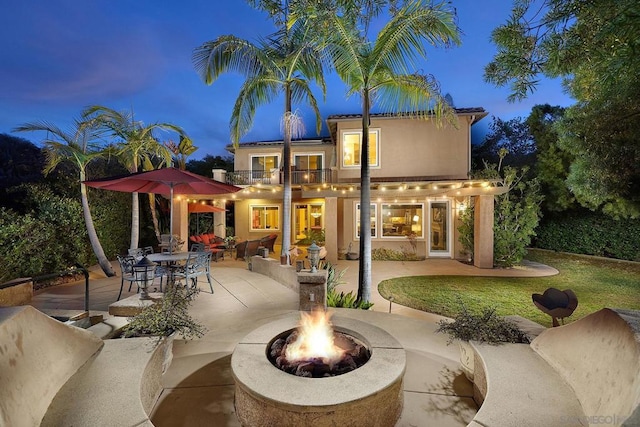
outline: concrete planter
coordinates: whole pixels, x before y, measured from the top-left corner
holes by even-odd
[[[474,374],[474,351],[472,347],[468,341],[458,340],[459,347],[460,351],[460,359],[461,367],[465,375],[469,381],[473,382]]]

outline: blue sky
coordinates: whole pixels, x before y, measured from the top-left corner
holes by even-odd
[[[244,0],[190,0],[182,2],[166,0],[80,0],[14,1],[8,0],[2,6],[4,21],[0,29],[0,133],[9,133],[38,143],[43,136],[36,133],[12,133],[13,128],[26,122],[44,120],[66,128],[85,106],[97,104],[120,110],[133,110],[137,118],[145,123],[168,122],[182,126],[200,149],[191,158],[200,158],[208,154],[228,155],[224,148],[229,142],[229,118],[242,81],[240,75],[226,74],[211,86],[204,85],[194,70],[191,57],[194,48],[223,34],[231,34],[252,40],[273,32],[274,28],[266,15],[250,8]],[[509,14],[511,0],[451,0],[458,12],[459,24],[463,32],[461,46],[446,50],[430,49],[428,59],[418,71],[434,74],[441,84],[442,92],[451,94],[457,107],[484,107],[490,114],[505,120],[518,116],[527,117],[532,106],[540,103],[567,106],[573,102],[563,91],[559,81],[543,80],[536,92],[523,102],[507,103],[508,88],[497,88],[482,81],[483,69],[496,51],[489,38],[492,29],[505,22]],[[276,102],[258,109],[253,129],[241,141],[271,140],[281,138],[280,122],[284,102]],[[320,105],[322,115],[360,113],[359,98],[346,99],[344,86],[334,73],[327,76],[328,97]],[[316,136],[314,122],[307,109],[299,107],[299,112],[306,117],[308,137]],[[490,123],[490,118],[481,121],[480,131]]]

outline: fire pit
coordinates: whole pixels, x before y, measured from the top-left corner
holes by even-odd
[[[402,380],[406,365],[405,353],[399,342],[384,330],[363,322],[343,317],[332,317],[334,339],[340,348],[347,347],[347,352],[365,354],[370,357],[348,372],[326,372],[326,365],[333,368],[340,365],[329,361],[324,354],[299,363],[294,370],[302,370],[302,376],[293,375],[280,369],[269,360],[275,343],[280,339],[289,339],[289,344],[295,341],[294,335],[300,321],[300,313],[294,312],[279,320],[263,325],[246,336],[236,347],[232,356],[231,365],[236,385],[235,394],[236,415],[243,426],[305,426],[393,426],[400,416],[403,404]],[[309,362],[322,367],[316,372],[315,366],[309,367]],[[362,345],[362,349],[354,350],[352,346]]]
[[[370,357],[370,352],[366,345],[353,336],[346,333],[333,330],[332,325],[329,319],[330,313],[321,311],[311,314],[301,313],[301,323],[298,328],[284,332],[275,338],[268,347],[268,358],[272,364],[281,370],[297,376],[317,378],[328,377],[344,374],[358,368],[368,361]]]

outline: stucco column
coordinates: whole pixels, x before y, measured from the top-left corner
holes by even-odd
[[[173,227],[172,234],[177,235],[185,242],[183,246],[178,249],[182,250],[186,250],[189,236],[189,216],[187,199],[183,196],[177,195],[179,196],[174,196],[173,211]]]
[[[474,265],[479,268],[493,268],[493,263],[494,259],[493,255],[494,237],[493,229],[494,221],[494,195],[479,195],[475,196],[474,213]]]
[[[333,264],[336,264],[338,259],[338,213],[337,206],[338,208],[337,197],[325,197],[325,219],[324,223],[325,233],[325,247],[327,250],[327,260]]]

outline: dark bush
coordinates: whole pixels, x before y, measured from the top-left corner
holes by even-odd
[[[600,256],[635,261],[640,261],[640,220],[626,219],[617,220],[603,214],[586,210],[564,211],[560,214],[547,214],[541,222],[536,231],[537,235],[533,242],[534,247],[544,249],[581,254]]]

